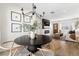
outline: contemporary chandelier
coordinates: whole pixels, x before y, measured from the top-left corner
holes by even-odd
[[[36,6],[34,3],[32,4],[32,11],[29,11],[30,12],[24,13],[24,9],[23,8],[21,8],[22,14],[24,18],[24,15],[29,16],[31,18],[33,17],[33,15],[35,15],[41,19],[44,17],[45,13],[44,11],[42,15],[40,15],[39,13],[36,12],[37,7]],[[31,15],[30,14],[31,14]],[[30,15],[30,16],[29,15]]]

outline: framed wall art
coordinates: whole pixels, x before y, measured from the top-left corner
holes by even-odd
[[[70,25],[64,25],[63,27],[62,25],[62,30],[72,30],[72,26]]]
[[[24,15],[23,20],[24,22],[29,23],[31,22],[31,16]]]
[[[17,12],[11,11],[11,21],[14,21],[21,22],[21,14]]]
[[[17,23],[11,23],[11,32],[22,32],[22,25]]]

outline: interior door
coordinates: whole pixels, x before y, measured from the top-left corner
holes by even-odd
[[[54,23],[53,26],[53,31],[54,35],[56,33],[58,33],[58,23]]]

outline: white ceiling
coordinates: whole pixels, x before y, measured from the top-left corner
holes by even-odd
[[[46,12],[45,16],[48,20],[49,19],[57,20],[65,18],[71,18],[78,17],[79,15],[79,3],[35,3],[35,4],[37,7],[37,12],[41,14],[42,14],[43,11]],[[31,10],[32,8],[32,4],[30,3],[18,3],[14,4],[16,3],[13,4],[9,3],[11,4],[6,4],[4,5],[16,6],[20,8],[22,8],[22,7],[26,10]],[[49,13],[51,12],[56,12],[53,14]]]

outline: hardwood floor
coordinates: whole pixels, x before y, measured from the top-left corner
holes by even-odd
[[[79,56],[79,43],[68,42],[60,40],[57,40],[53,39],[52,42],[51,42],[48,44],[44,46],[44,47],[49,49],[53,51],[55,56]]]
[[[49,43],[43,46],[43,48],[49,49],[53,51],[52,52],[54,53],[54,56],[79,56],[79,43],[68,42],[60,40],[52,39],[53,40]],[[5,52],[1,53],[0,52],[0,56],[5,55],[5,57],[8,53],[8,51]],[[22,47],[21,46],[21,48],[22,48]]]

